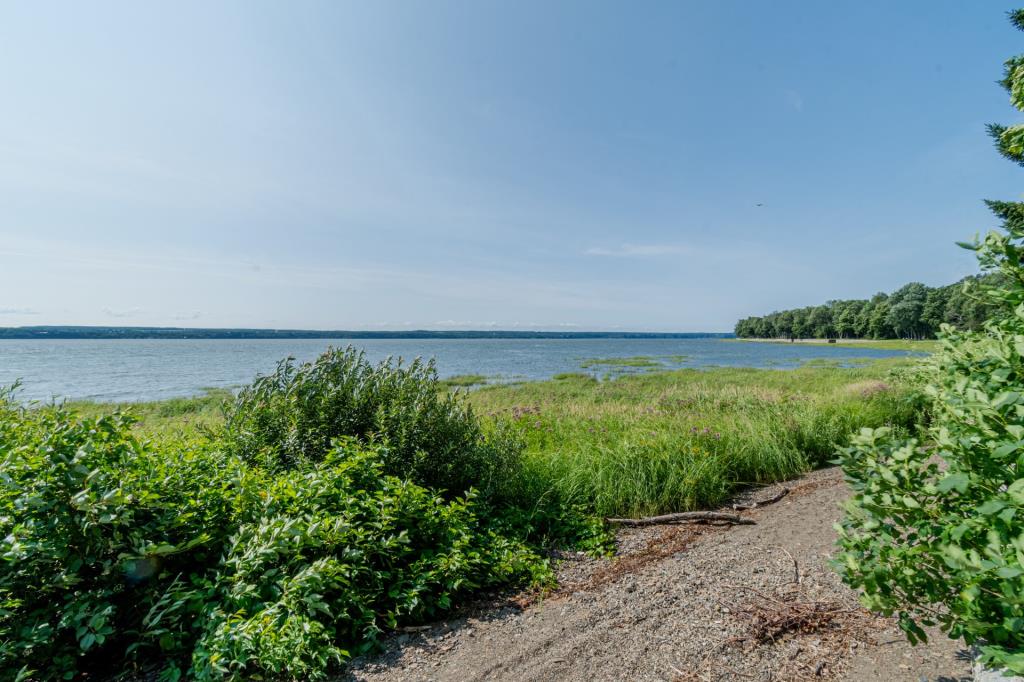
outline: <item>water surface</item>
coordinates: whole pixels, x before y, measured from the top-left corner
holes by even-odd
[[[451,339],[327,340],[323,339],[215,340],[175,339],[103,340],[0,340],[0,386],[22,380],[21,400],[61,398],[122,402],[162,399],[200,394],[205,388],[232,388],[250,382],[257,374],[271,372],[279,360],[290,355],[303,362],[314,358],[329,346],[357,346],[373,361],[391,357],[435,359],[441,377],[477,373],[499,381],[545,379],[563,372],[585,372],[599,376],[645,369],[598,364],[583,370],[586,359],[648,356],[664,367],[694,367],[727,366],[792,368],[809,361],[827,361],[848,364],[869,359],[906,355],[903,351],[831,347],[823,345],[747,343],[707,338],[687,339]]]

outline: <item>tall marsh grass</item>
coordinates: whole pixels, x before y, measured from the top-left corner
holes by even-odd
[[[808,367],[789,371],[741,369],[688,370],[626,377],[603,382],[584,376],[567,376],[555,381],[488,387],[467,396],[478,414],[489,415],[495,424],[511,421],[518,426],[526,442],[520,496],[540,500],[556,496],[564,504],[579,505],[601,515],[643,515],[716,506],[738,487],[790,478],[829,461],[838,447],[846,444],[851,433],[864,426],[912,427],[919,411],[909,392],[887,376],[898,360],[857,368]]]

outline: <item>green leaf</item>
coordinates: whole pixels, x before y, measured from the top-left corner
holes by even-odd
[[[1011,455],[1021,447],[1022,443],[1018,442],[1011,443],[1006,443],[992,450],[992,456],[996,458],[1004,458]]]
[[[1016,502],[1020,504],[1024,504],[1024,479],[1017,479],[1007,488],[1007,494]]]
[[[947,492],[955,490],[963,494],[967,490],[970,480],[967,474],[961,473],[956,473],[948,475],[937,483],[937,488],[939,492]]]
[[[1008,579],[1016,578],[1024,573],[1024,569],[1014,566],[1004,566],[997,569],[996,572],[1000,577]]]
[[[977,513],[985,515],[992,515],[1002,510],[1006,507],[1006,503],[998,499],[991,499],[982,504],[976,509]]]
[[[179,548],[174,545],[167,544],[163,544],[158,546],[152,546],[147,547],[144,553],[147,555],[164,555],[173,554],[179,551]]]

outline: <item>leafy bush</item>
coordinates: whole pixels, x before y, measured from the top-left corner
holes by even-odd
[[[840,531],[840,569],[847,583],[864,591],[864,605],[888,615],[895,613],[913,643],[926,636],[916,621],[929,625],[938,624],[953,637],[964,637],[968,643],[985,642],[984,655],[991,661],[1024,673],[1024,594],[1021,589],[1024,561],[1024,425],[1024,309],[1019,309],[1012,320],[990,326],[987,335],[947,331],[941,351],[929,361],[932,422],[923,447],[917,440],[894,439],[888,429],[864,430],[839,457],[855,492]]]
[[[959,332],[944,326],[941,348],[925,366],[931,423],[923,441],[896,439],[887,429],[865,430],[839,457],[855,492],[841,525],[839,567],[847,583],[862,590],[865,606],[889,615],[895,613],[912,643],[925,638],[921,625],[939,624],[951,637],[962,637],[970,644],[979,643],[985,661],[1024,674],[1024,268],[1024,203],[990,202],[990,207],[1004,222],[1005,233],[993,232],[971,247],[977,251],[983,268],[1002,272],[1001,286],[987,288],[987,297],[1004,311],[980,332]],[[1008,61],[1006,85],[1019,109],[1024,110],[1024,59]],[[1002,152],[1024,162],[1024,149],[1010,144],[1024,127],[1009,128],[992,128]],[[1024,28],[1024,11],[1010,16],[1018,28]]]
[[[372,646],[377,634],[400,623],[424,619],[450,607],[457,596],[482,587],[546,578],[547,564],[522,545],[482,527],[471,496],[443,500],[425,487],[384,474],[385,462],[394,461],[386,447],[341,440],[309,459],[295,460],[288,469],[260,467],[206,439],[145,442],[134,437],[130,420],[122,414],[83,420],[61,408],[28,411],[0,397],[0,679],[69,679],[85,672],[101,675],[149,669],[158,660],[162,678],[241,679],[264,673],[299,678],[322,677],[330,666]]]
[[[406,367],[387,361],[373,366],[360,351],[350,348],[329,350],[312,363],[296,365],[291,358],[281,362],[274,373],[260,378],[240,392],[227,417],[226,438],[233,451],[251,461],[278,467],[321,460],[336,437],[349,436],[386,445],[383,454],[385,472],[458,495],[472,487],[487,498],[497,495],[518,470],[521,447],[519,440],[500,428],[486,438],[477,420],[459,395],[449,393],[439,381],[433,363],[416,360]]]

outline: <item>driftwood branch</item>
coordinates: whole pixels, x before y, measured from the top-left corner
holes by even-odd
[[[783,487],[781,491],[769,498],[762,500],[749,503],[733,504],[732,508],[736,510],[748,510],[768,505],[777,502],[789,494],[790,490],[791,489]]]
[[[627,526],[643,526],[663,524],[713,522],[746,525],[754,525],[754,521],[734,513],[705,511],[693,511],[668,514],[637,519],[617,518],[607,518],[606,522]]]

